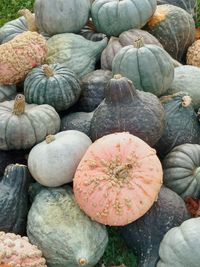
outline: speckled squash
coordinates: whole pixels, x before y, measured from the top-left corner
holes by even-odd
[[[176,226],[178,226],[184,221],[190,218],[185,205],[184,201],[174,192],[166,187],[162,186],[157,200],[149,211],[143,216],[136,221],[126,226],[120,228],[121,233],[128,247],[134,251],[138,258],[138,266],[143,267],[155,267],[157,262],[159,259],[159,246],[162,239],[167,231]]]
[[[79,110],[82,111],[89,112],[94,111],[101,102],[105,97],[105,89],[109,81],[112,77],[112,72],[111,72],[107,70],[103,70],[99,69],[101,70],[96,70],[82,77],[80,81],[81,87],[82,90],[81,95],[78,101]]]
[[[90,132],[93,141],[107,134],[118,132],[127,131],[137,136],[152,146],[159,140],[162,135],[164,128],[165,124],[164,119],[164,110],[157,97],[152,94],[136,90],[134,86],[131,81],[126,78],[117,75],[109,82],[105,92],[105,99],[98,107],[95,111],[91,123],[91,128]]]
[[[97,263],[104,252],[108,241],[108,235],[105,227],[89,219],[80,209],[75,201],[71,188],[66,186],[66,189],[62,188],[52,188],[41,190],[39,194],[37,194],[31,208],[28,216],[27,233],[31,243],[38,246],[43,252],[45,258],[46,258],[48,267],[64,267],[68,266],[73,267],[79,267],[83,266],[88,267],[93,267]],[[55,247],[51,245],[55,243]]]
[[[115,0],[97,0],[93,2],[91,9],[91,13],[92,19],[97,30],[99,32],[105,33],[108,36],[117,36],[121,33],[132,28],[140,28],[145,25],[145,24],[155,11],[157,5],[156,0],[145,0],[147,1],[135,0],[130,1],[128,0],[121,1]]]
[[[188,49],[187,54],[187,63],[188,65],[192,65],[198,67],[200,67],[200,40],[196,40]]]
[[[156,155],[156,151],[149,146],[142,140],[128,133],[123,132],[104,136],[92,144],[86,152],[79,165],[74,176],[73,185],[75,197],[81,209],[94,220],[106,225],[116,226],[125,225],[134,221],[145,214],[150,208],[156,200],[162,183],[162,169],[161,164]]]
[[[14,99],[17,93],[16,90],[16,86],[12,85],[14,86],[10,86],[2,85],[0,83],[0,102],[2,102]]]
[[[170,153],[169,152],[162,162],[164,174],[164,184],[183,198],[190,196],[196,198],[200,198],[200,145],[196,144],[184,144],[175,147]]]
[[[81,29],[86,23],[89,17],[90,5],[91,5],[90,0],[62,0],[58,1],[52,0],[36,0],[34,3],[34,8],[36,24],[40,31],[48,33],[49,35],[53,35],[61,33],[78,33]]]
[[[53,107],[47,105],[43,105],[27,104],[26,105],[24,95],[18,94],[15,99],[16,100],[6,101],[0,104],[0,149],[2,150],[23,149],[27,149],[42,141],[49,134],[53,134],[57,133],[60,129],[60,120],[59,116]]]
[[[12,164],[7,166],[5,170],[4,175],[0,183],[0,214],[1,212],[0,221],[0,231],[11,232],[18,234],[26,234],[27,215],[29,210],[28,189],[30,181],[30,175],[28,169],[25,165],[14,164],[16,165]]]
[[[52,37],[47,41],[48,47],[48,54],[46,62],[49,64],[59,63],[63,64],[68,68],[75,72],[79,78],[87,74],[95,69],[95,64],[101,56],[101,53],[107,44],[107,38],[97,42],[94,42],[87,40],[82,36],[70,33],[66,33],[64,34],[59,34]]]
[[[191,98],[188,94],[183,92],[180,92],[173,95],[167,96],[160,99],[162,103],[165,110],[166,126],[163,135],[155,146],[160,157],[164,157],[168,153],[176,146],[187,143],[200,144],[200,125],[198,121],[197,116],[195,112],[191,102]]]
[[[60,111],[62,110],[66,110],[74,104],[78,99],[81,93],[81,89],[79,81],[75,74],[70,70],[60,64],[56,64],[48,65],[47,64],[37,67],[30,71],[26,78],[24,82],[24,93],[27,103],[32,103],[40,105],[43,104],[47,104],[53,106],[56,110]]]
[[[158,39],[163,46],[166,51],[175,59],[181,62],[185,63],[187,50],[192,43],[194,42],[195,38],[195,23],[191,15],[183,9],[179,7],[172,5],[164,4],[166,5],[158,5],[155,13],[154,14],[145,26],[144,29],[148,31]]]
[[[175,227],[168,231],[164,237],[160,245],[159,252],[160,259],[156,267],[199,267],[200,257],[199,250],[200,230],[200,218],[193,218],[183,222],[179,227]]]
[[[170,56],[166,52],[165,50],[160,47],[156,45],[145,45],[143,39],[144,38],[139,38],[133,45],[127,46],[122,48],[116,55],[112,63],[112,68],[113,74],[120,74],[130,79],[138,90],[141,90],[146,92],[150,92],[158,96],[164,94],[171,84],[173,80],[174,76],[174,68],[173,63]]]

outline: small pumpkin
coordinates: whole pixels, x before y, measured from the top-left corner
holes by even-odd
[[[156,200],[162,183],[162,169],[161,164],[156,155],[156,151],[149,146],[143,141],[135,136],[125,132],[107,135],[99,139],[90,146],[81,160],[75,173],[73,181],[74,194],[77,202],[83,211],[94,220],[106,225],[116,226],[125,225],[134,221],[146,213]]]
[[[46,186],[53,187],[59,186],[68,183],[72,181],[75,171],[81,159],[91,143],[90,138],[83,133],[78,131],[72,130],[68,130],[59,133],[55,135],[50,135],[46,137],[46,140],[33,147],[29,154],[28,159],[28,167],[30,172],[35,180],[41,184]],[[41,161],[43,163],[41,166]]]
[[[53,107],[48,105],[44,105],[26,104],[24,95],[18,94],[15,99],[16,100],[6,101],[0,104],[0,149],[2,150],[23,149],[27,149],[42,141],[49,134],[54,134],[58,132],[60,128],[60,120],[59,116]]]
[[[200,40],[196,40],[188,49],[187,54],[187,63],[188,65],[192,65],[198,67],[200,67]]]
[[[91,126],[90,133],[93,141],[105,135],[117,132],[128,131],[132,134],[137,136],[152,146],[159,140],[162,135],[165,125],[164,110],[158,98],[152,94],[136,90],[131,81],[120,75],[115,75],[109,82],[105,92],[105,98],[94,112],[91,122]]]
[[[17,93],[16,90],[16,86],[12,85],[14,86],[10,86],[2,85],[0,83],[0,102],[2,102],[14,99]]]
[[[166,233],[160,245],[159,252],[160,259],[156,267],[189,267],[187,266],[195,267],[199,267],[200,256],[198,252],[199,243],[200,235],[200,218],[192,218],[185,221],[179,226],[173,228]]]
[[[145,25],[145,24],[155,11],[157,5],[156,0],[149,0],[145,1],[135,0],[130,1],[128,0],[121,1],[111,0],[97,0],[93,2],[91,9],[91,14],[93,22],[98,32],[104,33],[108,36],[117,36],[121,33],[132,28],[140,28]]]
[[[175,59],[181,62],[185,63],[186,59],[186,54],[189,46],[191,46],[195,39],[195,23],[191,15],[183,9],[173,5],[165,4],[163,5],[158,5],[156,11],[144,28],[146,30],[156,37],[160,42],[163,46],[166,51]]]
[[[156,45],[145,45],[143,38],[139,38],[133,45],[127,46],[122,48],[116,55],[112,63],[112,68],[113,74],[120,74],[130,79],[139,91],[140,90],[147,92],[150,92],[158,96],[164,94],[171,84],[173,80],[174,76],[174,68],[173,63],[169,55],[160,47]]]
[[[26,78],[24,82],[24,93],[27,103],[32,103],[40,105],[43,104],[47,104],[53,106],[56,110],[60,111],[62,110],[66,110],[74,104],[78,99],[81,93],[81,89],[79,81],[75,74],[70,70],[60,64],[55,64],[49,65],[45,64],[35,68],[30,71]]]

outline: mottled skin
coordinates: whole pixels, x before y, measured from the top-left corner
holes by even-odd
[[[159,255],[158,255],[160,243],[166,232],[170,229],[181,224],[184,221],[190,218],[185,205],[184,201],[176,193],[169,189],[163,186],[158,196],[158,199],[147,213],[136,221],[128,225],[121,228],[121,233],[128,247],[131,248],[138,257],[138,267],[155,267],[157,262],[159,259]]]

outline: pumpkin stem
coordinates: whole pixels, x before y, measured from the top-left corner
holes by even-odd
[[[57,139],[55,137],[54,135],[50,135],[46,136],[46,140],[45,138],[47,144],[49,144]]]
[[[35,18],[34,14],[32,14],[30,10],[26,9],[22,9],[18,11],[18,14],[25,17],[27,24],[29,32],[30,31],[34,32],[38,32],[38,30],[35,23]]]
[[[182,107],[188,107],[191,103],[192,100],[190,96],[184,96],[182,99]]]
[[[133,46],[138,49],[142,47],[144,47],[144,38],[143,37],[139,37],[135,42],[134,40]]]
[[[44,74],[48,77],[53,77],[54,76],[54,72],[53,71],[50,67],[50,66],[46,64],[45,63],[42,67]]]
[[[122,77],[122,75],[120,74],[116,74],[115,76],[114,74],[114,79],[121,79]]]
[[[87,260],[83,258],[79,259],[79,265],[82,266],[86,265],[87,264]]]
[[[20,94],[18,94],[15,98],[14,105],[13,109],[12,114],[19,116],[23,114],[24,114],[25,110],[25,99],[24,95]]]

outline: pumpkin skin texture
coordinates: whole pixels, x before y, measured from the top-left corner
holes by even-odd
[[[31,208],[28,216],[27,233],[31,243],[38,246],[43,252],[44,257],[46,258],[48,267],[64,267],[68,266],[73,267],[78,267],[83,266],[88,267],[92,267],[97,263],[104,252],[108,241],[108,235],[105,227],[89,219],[80,209],[75,201],[74,196],[69,186],[66,186],[66,189],[62,188],[49,188],[42,190],[36,196]],[[55,243],[55,247],[51,245]]]
[[[43,36],[35,32],[27,31],[18,35],[10,41],[0,46],[0,83],[7,85],[17,84],[15,83],[22,81],[30,70],[34,67],[41,65],[47,54],[47,45],[45,40]]]
[[[2,102],[14,99],[17,93],[16,90],[16,86],[12,85],[14,86],[9,86],[1,85],[0,83],[0,102]]]
[[[187,54],[187,63],[188,65],[192,65],[198,67],[200,67],[200,40],[196,40],[188,49]]]
[[[107,70],[103,70],[99,69],[101,70],[96,70],[82,77],[80,81],[81,87],[82,90],[81,95],[78,101],[79,110],[82,111],[89,112],[94,111],[105,97],[105,93],[104,92],[107,85],[109,81],[112,77],[112,72],[111,72]]]
[[[183,63],[185,63],[186,52],[190,45],[194,42],[195,38],[195,24],[193,19],[191,15],[189,14],[183,9],[179,7],[172,5],[164,4],[166,5],[158,5],[156,11],[152,17],[145,26],[144,29],[148,31],[158,39],[163,46],[166,51],[175,59]]]
[[[188,93],[180,92],[179,93],[161,98],[161,101],[165,110],[166,126],[164,132],[162,136],[158,142],[155,147],[160,157],[162,158],[168,153],[176,146],[187,143],[200,144],[200,126],[195,112],[191,103],[191,98],[186,94]]]
[[[92,143],[89,137],[83,133],[78,131],[68,130],[70,131],[64,131],[59,133],[54,136],[47,136],[46,140],[37,145],[33,147],[29,154],[28,161],[28,167],[30,172],[35,180],[41,184],[45,186],[54,187],[62,185],[71,182],[73,178],[76,169],[81,159],[88,148]],[[44,163],[41,167],[41,160]]]
[[[131,81],[126,78],[119,75],[117,75],[109,82],[105,92],[105,98],[95,111],[91,123],[91,127],[90,131],[91,135],[93,141],[107,134],[111,134],[111,133],[127,131],[136,136],[140,138],[152,146],[159,140],[162,135],[164,129],[165,123],[165,118],[164,110],[162,106],[157,97],[152,94],[136,90]]]
[[[73,72],[60,64],[56,64],[48,65],[46,64],[33,69],[31,70],[27,76],[24,83],[24,93],[27,103],[32,103],[40,105],[41,104],[47,104],[52,106],[59,111],[66,110],[75,103],[78,99],[80,95],[81,89],[78,78],[76,76]]]
[[[149,18],[152,16],[156,9],[156,4],[157,6],[156,0],[146,0],[148,1],[133,0],[129,1],[129,0],[120,1],[116,0],[97,0],[93,2],[91,9],[91,14],[93,22],[98,32],[102,32],[108,36],[117,36],[121,33],[132,28],[140,28],[145,25]]]
[[[200,168],[200,145],[194,144],[184,144],[175,147],[170,153],[169,152],[162,162],[164,174],[164,184],[183,198],[190,196],[196,198],[200,198],[200,182],[199,184],[200,176],[199,172]]]
[[[47,41],[48,49],[48,55],[46,61],[48,64],[52,64],[57,63],[64,64],[68,68],[76,73],[79,78],[94,70],[95,64],[101,56],[101,53],[107,44],[107,38],[104,39],[98,42],[94,42],[87,40],[82,36],[70,33],[66,33],[62,34],[57,34],[52,37]]]
[[[0,183],[0,214],[1,212],[0,221],[0,231],[11,232],[17,234],[26,234],[26,229],[27,217],[29,208],[28,197],[28,188],[30,180],[30,175],[28,169],[25,165],[14,164],[16,165],[12,164],[7,166],[5,170],[4,175]]]
[[[120,228],[120,231],[125,241],[127,246],[134,251],[138,258],[138,266],[143,267],[155,267],[159,259],[159,246],[162,239],[167,231],[176,226],[178,226],[184,221],[190,218],[185,205],[184,201],[174,192],[166,187],[162,186],[157,200],[148,212],[143,216],[134,222],[125,226]]]
[[[147,92],[150,92],[158,96],[164,94],[172,83],[174,76],[174,68],[173,63],[169,55],[161,48],[156,45],[144,45],[143,39],[139,39],[134,45],[127,46],[121,49],[117,54],[114,59],[112,63],[112,68],[113,74],[120,74],[125,77],[131,80],[137,89]]]
[[[199,245],[198,247],[200,236],[200,218],[191,218],[191,219],[184,221],[179,227],[175,227],[168,231],[164,237],[160,245],[159,252],[160,259],[156,267],[198,267],[200,259],[199,250]]]
[[[81,29],[86,23],[89,17],[90,5],[91,5],[89,0],[64,0],[59,1],[51,0],[36,0],[34,4],[34,9],[36,24],[40,31],[48,33],[49,35],[53,35],[61,33],[78,33]]]
[[[54,134],[58,132],[60,128],[60,120],[59,116],[53,107],[48,105],[44,105],[26,104],[24,96],[20,94],[18,94],[15,99],[16,100],[6,101],[0,104],[0,150],[8,150],[17,149],[15,150],[23,149],[27,149],[33,147],[37,143],[41,142],[48,134]]]
[[[76,200],[82,210],[94,220],[106,225],[115,226],[125,225],[137,219],[146,213],[153,204],[157,197],[161,187],[162,181],[162,167],[154,149],[153,149],[140,139],[128,133],[117,133],[102,137],[92,144],[86,152],[79,165],[76,171],[73,182],[74,192]]]

